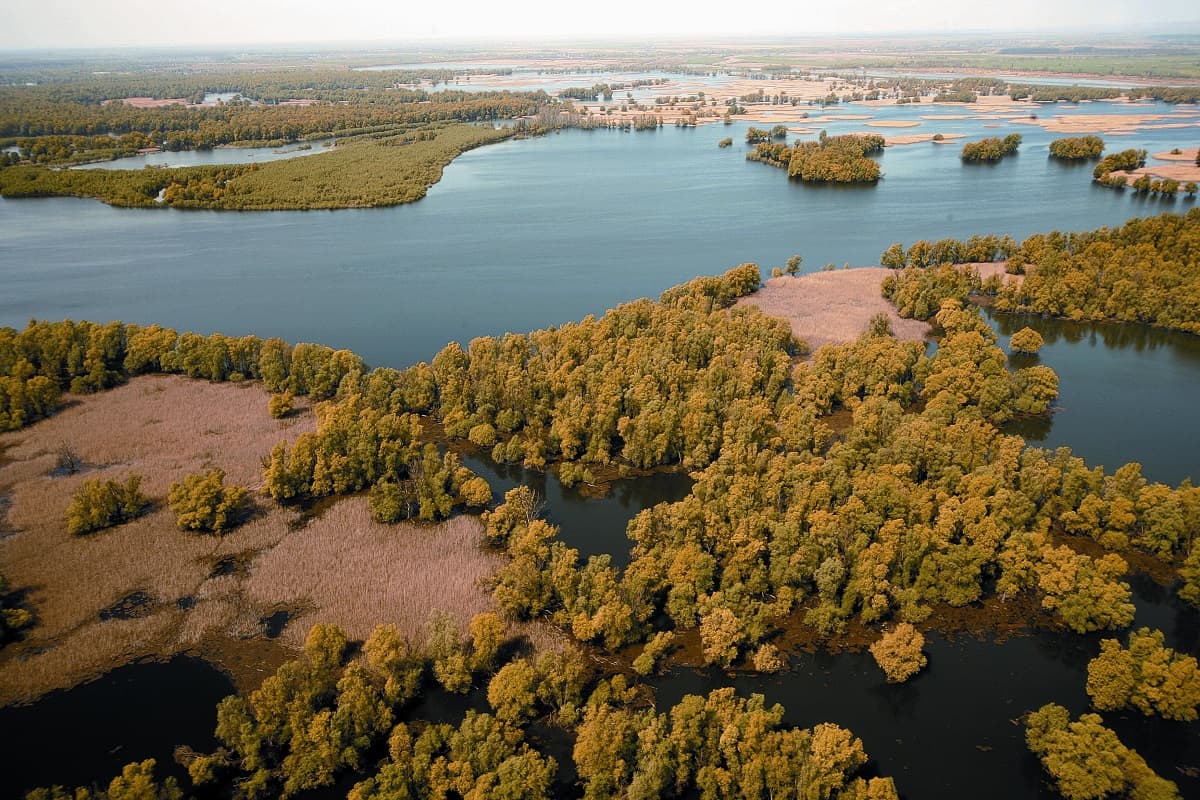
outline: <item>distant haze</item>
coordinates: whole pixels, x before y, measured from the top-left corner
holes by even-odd
[[[1179,32],[1180,22],[1196,32],[1200,19],[1195,0],[1062,0],[1009,0],[1003,4],[944,0],[827,0],[818,4],[797,2],[746,4],[705,0],[658,2],[619,0],[590,4],[545,0],[457,0],[447,3],[423,3],[410,0],[340,0],[336,2],[305,0],[209,0],[205,2],[170,0],[45,0],[35,3],[10,3],[0,14],[0,48],[208,45],[469,38],[522,39],[555,37],[640,39],[650,37],[770,35],[789,36],[834,33],[947,32],[963,30],[1014,31],[1095,29]]]

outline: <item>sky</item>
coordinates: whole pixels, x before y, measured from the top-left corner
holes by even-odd
[[[1079,26],[1170,31],[1187,22],[1192,32],[1200,30],[1200,9],[1195,0],[1021,0],[966,2],[959,0],[839,0],[734,3],[729,0],[608,0],[602,3],[580,3],[569,0],[452,0],[443,3],[413,0],[65,0],[9,3],[0,13],[0,48],[151,46],[436,40],[440,39],[633,38],[704,36],[789,35],[987,30],[1068,30]]]

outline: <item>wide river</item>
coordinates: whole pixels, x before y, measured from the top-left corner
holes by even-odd
[[[788,181],[780,170],[744,160],[746,123],[635,133],[573,131],[483,147],[460,156],[418,204],[385,209],[266,213],[120,209],[83,199],[0,200],[0,323],[20,327],[31,317],[156,322],[182,329],[281,337],[354,349],[374,365],[402,366],[431,358],[447,341],[560,324],[749,260],[768,270],[796,252],[804,256],[806,270],[828,263],[873,264],[891,242],[991,232],[1022,237],[1036,231],[1088,229],[1166,210],[1184,211],[1195,201],[1146,199],[1094,186],[1088,165],[1064,165],[1046,158],[1053,135],[1034,125],[968,117],[956,106],[869,107],[852,104],[826,110],[829,116],[862,115],[872,119],[820,119],[820,108],[800,107],[795,124],[816,132],[963,133],[971,139],[1017,131],[1025,137],[1019,154],[996,165],[963,165],[957,143],[894,146],[880,156],[885,178],[875,187],[817,187]],[[1200,442],[1200,427],[1186,405],[1200,388],[1194,337],[1139,334],[1078,340],[1057,336],[1042,358],[1063,375],[1063,402],[1052,426],[1029,431],[1049,445],[1069,444],[1095,464],[1141,460],[1151,478],[1173,482],[1198,474],[1190,457]],[[1141,146],[1153,153],[1192,145],[1200,134],[1200,108],[1157,104],[1090,103],[1039,107],[1037,114],[1161,114],[1169,124],[1110,139],[1110,149]],[[1146,386],[1164,386],[1155,396],[1165,413],[1146,414]],[[916,122],[917,128],[867,128],[871,121]],[[715,142],[732,135],[736,146],[720,151]]]
[[[0,201],[0,324],[22,326],[29,317],[157,322],[183,329],[282,337],[352,348],[377,365],[401,366],[429,358],[448,341],[562,323],[748,260],[767,270],[799,252],[810,270],[827,263],[872,264],[890,242],[990,232],[1020,236],[1051,229],[1077,230],[1121,223],[1128,217],[1191,208],[1189,200],[1146,200],[1092,186],[1089,166],[1065,166],[1046,159],[1050,134],[1036,126],[996,120],[954,119],[956,107],[870,108],[850,104],[827,112],[921,123],[915,128],[868,128],[865,120],[795,120],[815,131],[1000,135],[1016,130],[1026,137],[1019,155],[994,166],[963,166],[958,143],[896,146],[879,157],[886,177],[875,187],[810,187],[788,181],[780,170],[745,161],[744,123],[642,133],[576,131],[479,148],[456,160],[422,202],[392,209],[315,212],[233,213],[114,209],[86,199]],[[728,683],[783,703],[796,724],[837,721],[861,735],[880,772],[894,775],[904,797],[1049,798],[1037,761],[1025,751],[1016,717],[1051,700],[1085,711],[1084,671],[1100,637],[1032,635],[1002,643],[930,638],[930,669],[905,687],[887,686],[866,654],[804,656],[783,676],[757,677],[681,670],[654,682],[661,703]],[[1141,461],[1150,477],[1171,482],[1196,476],[1200,426],[1190,402],[1200,394],[1200,339],[1128,326],[1087,326],[997,317],[993,322],[1003,334],[1032,323],[1048,337],[1040,358],[1062,377],[1062,399],[1052,420],[1021,431],[1048,446],[1068,444],[1094,464]],[[213,699],[229,689],[205,665],[186,662],[131,668],[97,684],[52,696],[31,708],[0,711],[0,729],[23,731],[17,785],[98,779],[130,760],[153,755],[166,762],[175,743],[210,747]],[[560,487],[554,478],[473,462],[499,492],[517,482],[535,481],[550,500],[549,515],[584,554],[611,552],[619,565],[627,560],[624,524],[639,509],[687,491],[683,475],[620,483],[609,498],[589,499]],[[1186,797],[1200,795],[1200,742],[1196,725],[1147,722],[1135,714],[1105,717],[1163,775],[1179,782]],[[1188,127],[1153,128],[1110,139],[1110,149],[1141,146],[1153,152],[1196,145],[1200,113],[1193,107],[1099,104],[1038,108],[1036,114],[1158,113]],[[1165,630],[1170,645],[1197,652],[1197,615],[1151,583],[1137,581],[1138,622]],[[178,721],[167,725],[134,700],[150,693],[162,695]],[[80,733],[67,769],[53,748],[65,729]],[[153,735],[103,735],[109,714]],[[715,142],[727,135],[737,144],[720,151]]]

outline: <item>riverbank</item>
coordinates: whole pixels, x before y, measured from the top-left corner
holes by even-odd
[[[444,167],[466,151],[511,137],[514,132],[485,126],[454,124],[392,137],[384,140],[342,143],[317,158],[293,158],[254,164],[132,170],[99,169],[67,170],[30,166],[15,166],[0,170],[0,196],[15,198],[62,196],[93,198],[114,206],[151,208],[160,207],[231,210],[299,210],[384,207],[412,203],[424,197],[429,187],[440,181]]]

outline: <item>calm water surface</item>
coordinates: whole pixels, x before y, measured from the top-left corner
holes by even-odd
[[[773,676],[680,668],[650,680],[660,711],[689,695],[731,685],[742,695],[762,693],[769,703],[784,704],[787,724],[806,726],[831,721],[854,731],[872,759],[867,770],[893,776],[903,798],[974,797],[988,800],[1047,799],[1057,796],[1047,789],[1039,763],[1026,751],[1018,718],[1050,701],[1067,706],[1075,716],[1087,710],[1086,663],[1099,652],[1099,637],[1035,633],[999,642],[931,635],[927,641],[929,668],[903,686],[888,685],[869,653],[795,654],[789,671]],[[54,782],[75,785],[107,780],[128,762],[151,757],[185,781],[184,773],[171,759],[174,746],[182,743],[205,752],[214,748],[215,704],[233,688],[219,672],[196,659],[178,658],[168,662],[124,667],[91,684],[48,696],[31,707],[0,710],[0,726],[22,734],[9,742],[5,790],[17,791]],[[1103,716],[1125,744],[1136,748],[1159,774],[1177,782],[1185,798],[1200,797],[1200,782],[1192,770],[1200,765],[1200,724],[1172,723],[1128,713],[1108,713]],[[1196,654],[1198,616],[1153,583],[1134,581],[1138,615],[1135,625],[1152,625],[1166,632],[1168,646]],[[462,698],[431,691],[403,716],[455,724],[468,709],[487,710],[481,690]],[[535,727],[534,736],[550,741],[555,756],[565,762],[571,750],[558,734]],[[310,800],[343,797],[356,779],[346,775],[335,787],[305,796]],[[71,731],[69,750],[65,750],[63,731]]]
[[[73,787],[99,781],[105,786],[127,763],[152,758],[157,760],[156,776],[174,775],[185,785],[187,772],[173,761],[174,748],[181,743],[209,753],[215,746],[216,703],[235,690],[229,679],[206,662],[196,658],[180,656],[166,662],[134,664],[113,670],[95,681],[68,690],[51,693],[33,705],[0,709],[0,730],[5,732],[5,774],[0,780],[0,798],[20,798],[30,789],[57,784]]]
[[[109,161],[77,166],[72,169],[93,169],[118,170],[141,169],[148,166],[159,167],[183,167],[251,163],[261,163],[330,152],[334,139],[321,139],[307,142],[311,147],[307,149],[300,149],[300,142],[277,147],[254,148],[250,147],[223,147],[204,150],[170,151],[125,157]]]
[[[1007,347],[1009,335],[1026,326],[1039,330],[1046,343],[1037,357],[1011,356],[1014,367],[1040,363],[1053,367],[1060,380],[1060,396],[1051,417],[1020,422],[1009,428],[1040,447],[1069,446],[1092,466],[1103,465],[1110,471],[1129,461],[1141,461],[1146,478],[1174,485],[1185,478],[1200,481],[1200,425],[1194,420],[1195,400],[1200,394],[1200,337],[1130,324],[1080,323],[1022,315],[990,314],[990,318],[1001,336],[1001,345]]]
[[[660,709],[676,702],[685,694],[701,694],[722,686],[734,686],[740,694],[758,693],[786,708],[786,722],[806,727],[830,720],[855,732],[880,773],[893,776],[903,798],[972,798],[994,800],[1059,797],[1046,787],[1040,763],[1026,748],[1020,716],[1052,701],[1069,708],[1073,715],[1091,711],[1085,689],[1088,661],[1098,653],[1100,637],[1035,633],[998,643],[970,638],[927,637],[928,669],[901,686],[889,685],[869,653],[797,655],[789,672],[774,676],[679,669],[653,681]],[[1176,782],[1185,798],[1200,797],[1200,781],[1184,772],[1200,765],[1200,724],[1147,719],[1138,713],[1104,713],[1105,723],[1115,730],[1123,743],[1136,749],[1160,775]],[[1197,612],[1168,599],[1157,586],[1135,584],[1138,617],[1134,625],[1154,625],[1165,631],[1169,646],[1196,653]]]
[[[727,135],[742,140],[746,124],[638,133],[568,131],[538,139],[505,142],[468,152],[447,168],[443,179],[417,204],[387,209],[298,212],[225,212],[111,208],[89,199],[0,200],[0,324],[21,326],[32,316],[161,323],[183,329],[272,335],[354,349],[376,365],[401,366],[429,358],[448,341],[559,324],[749,260],[768,270],[798,252],[813,269],[825,263],[870,264],[890,242],[994,232],[1022,236],[1051,227],[1075,230],[1122,222],[1129,216],[1189,207],[1185,200],[1142,202],[1092,185],[1088,168],[1063,167],[1045,158],[1050,135],[1033,126],[976,120],[919,120],[921,114],[950,115],[948,108],[866,108],[850,105],[831,111],[919,121],[922,127],[899,130],[992,135],[1018,129],[1027,139],[1019,155],[994,166],[962,165],[956,144],[891,147],[880,157],[886,178],[874,187],[816,187],[790,182],[775,168],[744,161],[745,145],[718,151],[715,141]],[[1120,145],[1162,150],[1190,144],[1196,130],[1155,130],[1119,139]],[[814,119],[799,123],[834,133],[866,130],[863,120],[814,120],[820,111],[811,109]],[[1140,108],[1093,103],[1085,110],[1130,112]]]

